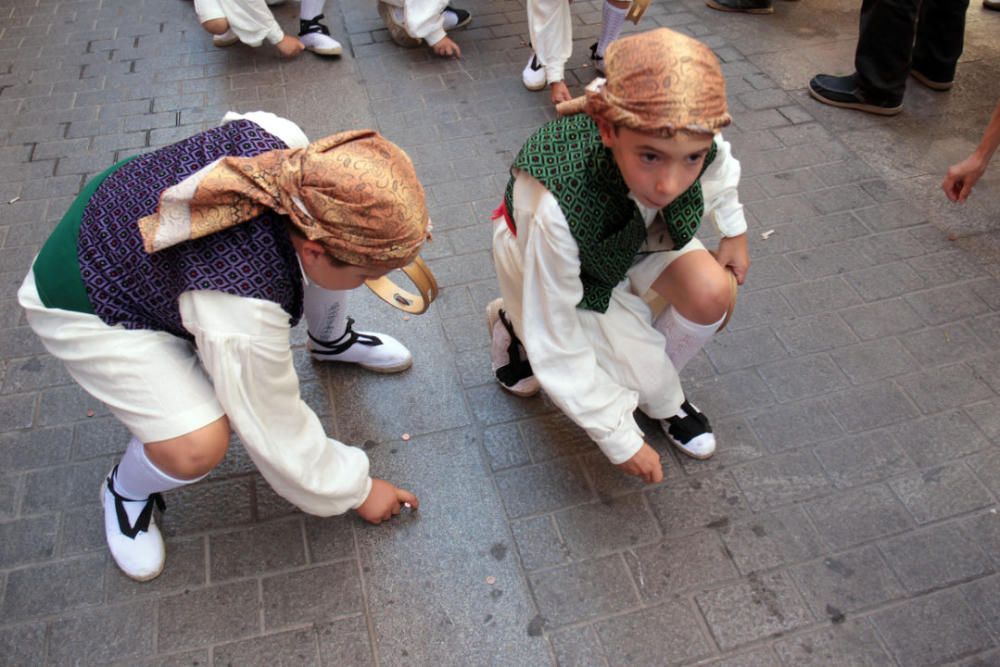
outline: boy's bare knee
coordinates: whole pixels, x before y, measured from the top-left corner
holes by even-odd
[[[698,283],[679,310],[686,318],[700,324],[710,324],[720,321],[730,307],[732,295],[730,282],[723,272],[720,277]]]
[[[201,24],[204,29],[211,34],[220,35],[228,31],[230,28],[227,18],[218,18],[216,19],[209,19]]]
[[[225,457],[230,437],[230,430],[227,417],[223,417],[211,424],[179,438],[146,444],[146,452],[151,461],[165,473],[179,479],[194,479],[205,475],[217,466]]]

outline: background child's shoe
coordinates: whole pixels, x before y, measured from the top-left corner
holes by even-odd
[[[405,22],[402,8],[395,7],[384,2],[378,2],[378,12],[386,27],[393,42],[402,47],[407,48],[414,48],[420,46],[424,40],[410,36],[405,27]]]
[[[708,459],[713,455],[716,448],[716,440],[707,417],[686,400],[682,404],[679,412],[675,416],[660,420],[661,426],[664,432],[675,447],[688,456],[701,460]]]
[[[224,33],[217,35],[213,35],[212,38],[213,45],[220,48],[228,47],[240,41],[238,36],[230,29]]]
[[[536,55],[533,53],[527,64],[522,72],[522,82],[527,89],[533,91],[538,91],[543,89],[547,86],[547,81],[545,69],[538,60]]]
[[[341,55],[343,46],[336,40],[331,37],[328,27],[321,22],[325,15],[321,14],[309,20],[300,19],[300,31],[298,36],[305,49],[321,55]]]
[[[412,366],[412,355],[406,347],[393,337],[381,333],[359,332],[353,330],[354,318],[348,318],[346,330],[341,337],[333,341],[322,341],[309,334],[308,348],[313,358],[318,361],[333,361],[357,364],[368,370],[381,373],[394,373],[404,371]]]
[[[471,13],[465,10],[451,6],[447,6],[441,13],[444,20],[443,26],[446,31],[465,27],[472,19]]]
[[[491,363],[494,374],[501,386],[510,393],[522,397],[530,397],[539,392],[540,386],[531,369],[526,352],[514,333],[513,329],[503,310],[503,299],[495,299],[487,307],[487,321],[491,337]]]
[[[129,577],[138,581],[150,580],[161,574],[165,561],[165,545],[153,515],[154,506],[162,511],[164,507],[161,494],[153,494],[145,500],[131,500],[118,495],[114,491],[113,480],[116,470],[112,470],[102,484],[101,493],[106,538],[111,555],[121,570]]]

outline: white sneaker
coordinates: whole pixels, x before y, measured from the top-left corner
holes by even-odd
[[[521,397],[529,397],[538,393],[541,388],[531,369],[526,352],[514,333],[503,309],[503,299],[495,299],[487,307],[487,321],[491,337],[491,366],[497,380],[506,391]]]
[[[544,89],[547,83],[545,69],[538,60],[536,55],[532,52],[532,56],[522,72],[522,81],[526,88],[532,91],[538,91]]]
[[[212,36],[212,41],[214,46],[221,48],[227,47],[237,43],[240,41],[238,36],[230,29],[224,33]]]
[[[119,568],[129,577],[138,581],[147,581],[156,577],[162,572],[165,562],[165,545],[153,514],[154,504],[162,511],[164,507],[162,497],[157,493],[144,500],[129,500],[116,495],[111,481],[116,471],[116,466],[101,485],[101,500],[103,508],[106,539],[112,556]]]
[[[320,21],[325,17],[321,14],[310,20],[300,19],[300,31],[298,37],[303,44],[305,49],[317,54],[330,56],[342,54],[342,45],[330,36],[330,32],[327,26]]]
[[[679,412],[675,416],[660,420],[661,427],[673,445],[683,453],[690,457],[701,460],[708,459],[713,455],[716,448],[716,440],[707,417],[686,400],[682,404]]]
[[[381,1],[378,4],[378,12],[384,23],[388,31],[393,42],[402,47],[407,48],[414,48],[419,46],[423,43],[422,39],[411,37],[405,27],[405,19],[402,8],[398,8]]]
[[[394,373],[404,371],[412,366],[412,355],[404,345],[394,338],[385,334],[378,333],[354,331],[353,327],[354,319],[349,317],[345,333],[335,341],[322,341],[309,334],[307,348],[315,360],[324,362],[331,361],[357,364],[368,370],[381,373]]]

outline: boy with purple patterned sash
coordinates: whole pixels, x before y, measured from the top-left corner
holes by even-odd
[[[737,192],[740,170],[719,130],[730,123],[721,68],[711,51],[698,41],[664,28],[615,40],[606,50],[606,76],[589,84],[584,98],[558,105],[563,117],[544,126],[528,139],[516,158],[504,200],[495,217],[493,251],[502,298],[491,303],[487,315],[493,341],[491,356],[497,380],[509,392],[526,397],[544,388],[549,398],[590,435],[613,464],[651,484],[663,478],[660,456],[646,441],[632,414],[637,408],[658,421],[671,443],[688,456],[704,460],[714,454],[715,439],[707,418],[684,397],[678,373],[724,323],[734,295],[731,274],[742,284],[749,266],[745,221]],[[723,238],[712,254],[694,237],[704,217],[713,218]],[[671,305],[656,315],[648,302],[660,296]]]
[[[134,436],[100,488],[108,544],[115,561],[128,576],[141,581],[155,578],[163,568],[166,551],[152,511],[164,505],[160,493],[203,479],[223,458],[233,429],[264,477],[279,494],[308,513],[327,517],[353,509],[373,524],[391,518],[405,503],[417,508],[416,496],[383,480],[370,478],[365,452],[327,437],[318,417],[301,399],[290,346],[290,330],[304,314],[308,324],[310,353],[317,359],[355,363],[383,374],[406,370],[413,361],[408,349],[390,336],[355,331],[345,312],[347,291],[412,261],[427,236],[429,225],[423,191],[405,152],[372,131],[343,132],[310,144],[295,124],[267,113],[228,114],[223,125],[161,149],[120,162],[89,182],[40,252],[17,295],[31,327],[85,390],[106,405]]]

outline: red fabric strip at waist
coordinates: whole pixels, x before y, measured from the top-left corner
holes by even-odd
[[[516,237],[517,236],[516,227],[512,218],[508,210],[507,209],[505,201],[501,201],[501,203],[493,212],[491,216],[491,220],[496,220],[502,216],[504,218],[508,228],[512,235]]]

